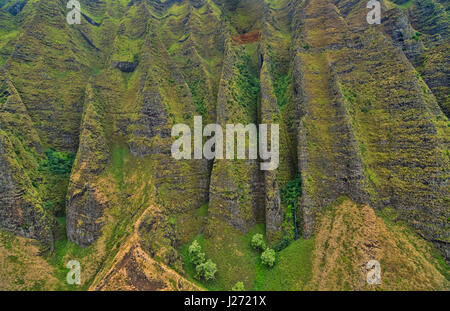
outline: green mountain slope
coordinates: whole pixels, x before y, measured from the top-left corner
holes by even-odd
[[[0,265],[7,267],[0,275],[0,289],[192,289],[229,290],[241,280],[247,289],[268,290],[377,289],[366,285],[363,265],[370,259],[380,260],[384,282],[378,289],[449,289],[448,262],[450,257],[449,150],[449,19],[447,2],[434,0],[382,1],[382,24],[368,25],[366,0],[81,0],[81,24],[68,25],[65,0],[0,0],[0,223],[2,255]],[[259,170],[262,159],[250,160],[207,159],[175,160],[171,155],[171,128],[181,122],[193,128],[195,116],[202,116],[204,124],[280,124],[280,162],[276,171]],[[198,239],[207,257],[218,265],[215,281],[199,281],[188,254],[189,244]],[[276,265],[270,270],[261,263],[260,254],[249,246],[255,233],[263,234],[269,246],[276,250]],[[83,267],[82,286],[66,285],[67,261],[77,258]],[[33,250],[23,250],[26,243],[33,243]],[[21,271],[15,280],[10,271]],[[48,278],[38,278],[39,270]]]

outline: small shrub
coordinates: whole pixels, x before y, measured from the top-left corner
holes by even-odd
[[[276,244],[273,248],[276,252],[279,252],[284,249],[290,244],[291,240],[289,237],[285,236],[280,242]]]
[[[215,263],[213,263],[209,258],[209,260],[205,262],[198,265],[197,264],[196,270],[197,274],[197,278],[202,278],[206,280],[207,281],[211,280],[215,278],[215,273],[217,272],[217,268]]]
[[[245,291],[245,287],[243,283],[244,282],[238,282],[232,287],[232,291]]]
[[[262,263],[270,268],[274,266],[276,255],[275,257],[275,252],[273,249],[267,248],[261,255],[261,257]]]
[[[169,217],[168,222],[171,226],[175,226],[176,224],[176,219],[173,217]]]
[[[251,246],[255,249],[259,250],[263,250],[267,247],[266,246],[263,235],[261,234],[255,234],[252,238],[251,242]]]
[[[193,264],[197,266],[205,262],[205,253],[202,252],[202,249],[200,245],[197,240],[194,240],[192,244],[190,245],[188,250],[190,259]]]
[[[192,263],[197,266],[198,265],[204,263],[206,259],[206,257],[205,253],[201,252],[197,254],[196,255],[196,256],[192,258]]]
[[[66,175],[70,175],[73,163],[75,159],[75,153],[71,152],[58,152],[53,149],[48,149],[44,151],[46,156],[45,160],[41,161],[39,168],[40,171],[45,171],[54,174]]]
[[[190,256],[193,256],[201,252],[201,247],[197,240],[194,240],[190,246],[189,247],[188,251]]]

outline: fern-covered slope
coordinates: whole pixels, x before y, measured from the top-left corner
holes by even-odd
[[[154,289],[178,289],[169,284],[182,277],[183,289],[197,286],[229,290],[238,280],[243,280],[247,289],[365,289],[360,263],[369,258],[358,251],[346,254],[346,238],[331,240],[342,254],[344,271],[335,263],[321,273],[317,261],[329,262],[334,257],[322,244],[335,236],[323,228],[331,216],[325,210],[342,195],[379,212],[392,211],[411,231],[377,227],[385,247],[379,257],[389,282],[382,289],[445,289],[445,264],[429,256],[437,247],[444,258],[449,259],[449,210],[448,13],[442,0],[382,1],[382,24],[368,26],[366,1],[334,0],[136,0],[80,1],[83,15],[81,25],[67,25],[64,0],[0,0],[0,229],[42,243],[43,252],[9,256],[33,256],[54,266],[43,270],[57,277],[59,289],[76,289],[65,284],[65,262],[77,257],[85,268],[82,289],[139,289],[132,279],[115,284],[126,273],[127,258],[134,258],[147,279],[156,277],[150,270],[162,266],[167,273]],[[193,117],[201,115],[207,123],[280,123],[280,163],[277,171],[260,171],[259,160],[174,160],[170,154],[172,125],[182,122],[193,127]],[[218,264],[217,282],[209,284],[195,281],[185,253],[186,244],[200,237],[208,257]],[[248,245],[249,234],[263,232],[269,244],[279,251],[276,268],[267,272]],[[420,278],[432,280],[421,288],[419,279],[409,280],[391,259],[397,255],[407,267],[421,266]],[[403,255],[402,240],[414,239],[419,263]],[[349,202],[341,208],[358,219],[371,213],[368,207],[358,213]],[[338,234],[344,238],[351,230],[364,231],[365,220],[353,226],[342,226]],[[298,269],[288,263],[297,256],[308,269]],[[34,285],[12,286],[9,278],[0,283],[5,288],[21,288]],[[111,284],[98,281],[109,272]],[[277,275],[286,275],[287,282],[278,281]],[[323,272],[332,283],[321,282]],[[4,255],[1,265],[12,265]],[[56,287],[51,277],[47,288]],[[137,219],[142,221],[135,234]]]

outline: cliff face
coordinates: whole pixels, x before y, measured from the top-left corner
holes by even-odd
[[[254,263],[244,251],[237,251],[232,261],[226,257],[255,232],[263,232],[269,244],[279,251],[303,239],[316,239],[324,211],[342,196],[380,212],[390,211],[423,238],[438,247],[445,258],[450,259],[449,212],[449,96],[448,9],[443,2],[432,0],[382,1],[382,24],[368,25],[366,1],[352,0],[183,0],[81,1],[82,15],[81,25],[67,24],[65,3],[57,0],[20,1],[0,0],[0,229],[40,241],[63,258],[78,257],[88,266],[85,288],[171,288],[170,282],[148,282],[155,274],[135,272],[142,278],[111,286],[100,280],[100,274],[116,281],[136,262],[145,270],[164,268],[168,279],[177,279],[190,273],[184,254],[186,244],[201,237],[205,250],[223,273],[212,288],[228,289],[245,274],[246,287],[258,284]],[[248,160],[206,159],[176,160],[170,155],[172,126],[181,122],[193,129],[194,116],[203,116],[203,126],[214,122],[225,128],[225,124],[279,124],[279,164],[276,170],[260,171],[261,158]],[[432,273],[441,287],[442,281],[434,269]],[[194,288],[184,278],[182,288]],[[318,283],[310,288],[331,287]]]
[[[386,40],[382,33],[375,33],[370,27],[362,28],[360,16],[354,12],[346,17],[350,29],[359,29],[363,31],[353,39],[362,43],[357,50],[350,48],[337,54],[333,61],[340,80],[342,90],[350,111],[353,110],[352,121],[360,148],[373,204],[382,208],[392,207],[398,211],[400,219],[406,220],[423,236],[435,242],[448,255],[448,203],[443,194],[448,192],[448,133],[447,120],[431,90],[405,55],[392,47],[395,43]],[[371,75],[351,75],[366,70]],[[440,44],[448,44],[448,39],[443,39]],[[390,28],[387,22],[384,29]],[[377,49],[372,45],[378,42]]]
[[[34,129],[30,118],[19,94],[6,73],[2,71],[0,78],[2,96],[2,101],[0,109],[0,120],[1,124],[0,135],[0,187],[1,191],[0,204],[0,219],[1,227],[23,237],[38,239],[44,243],[46,247],[52,249],[54,240],[52,227],[54,222],[53,216],[45,210],[41,196],[35,186],[38,167],[36,156],[42,148],[39,138]]]
[[[306,236],[310,236],[313,232],[314,212],[345,194],[352,198],[355,202],[364,203],[369,199],[366,186],[367,182],[352,125],[351,120],[340,85],[339,76],[331,63],[333,54],[342,49],[347,26],[345,22],[337,13],[334,6],[324,0],[323,2],[310,2],[296,8],[300,24],[297,31],[302,35],[297,41],[298,46],[293,61],[296,76],[294,82],[297,92],[295,96],[299,116],[298,125],[298,157],[299,169],[302,173],[303,194],[300,205],[303,215],[303,231]]]

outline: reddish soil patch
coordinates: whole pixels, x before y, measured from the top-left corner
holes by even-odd
[[[262,36],[261,31],[257,30],[259,31],[254,31],[249,33],[241,34],[234,36],[233,39],[234,43],[239,45],[244,44],[252,43],[255,42],[260,41]]]

